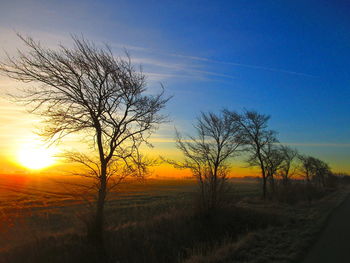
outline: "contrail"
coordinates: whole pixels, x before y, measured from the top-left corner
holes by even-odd
[[[293,146],[302,146],[319,147],[350,147],[350,143],[299,143],[297,142],[295,143],[281,142],[277,144],[279,144]]]
[[[182,58],[190,60],[220,64],[225,65],[229,65],[248,68],[267,71],[278,72],[287,74],[296,75],[315,78],[316,76],[311,74],[294,71],[283,69],[268,67],[261,66],[257,65],[246,64],[242,63],[226,61],[211,59],[203,57],[185,55],[174,53],[165,52],[150,48],[146,48],[137,46],[127,45],[118,44],[114,44],[114,46],[121,48],[126,48],[131,50],[148,52],[174,57]]]
[[[236,62],[228,62],[219,60],[215,60],[202,57],[190,56],[172,53],[166,53],[166,54],[174,57],[178,57],[188,59],[199,61],[215,63],[220,64],[237,66],[255,69],[259,69],[261,70],[279,72],[288,74],[304,76],[311,77],[317,77],[317,76],[305,73],[304,73],[293,71],[282,69],[266,67],[254,65],[238,63]]]

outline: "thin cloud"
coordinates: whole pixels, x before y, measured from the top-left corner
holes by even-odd
[[[169,53],[167,54],[176,57],[194,60],[206,62],[208,62],[220,64],[237,66],[261,70],[279,72],[288,74],[304,76],[311,77],[317,77],[317,76],[305,73],[304,73],[282,69],[266,67],[254,65],[238,63],[234,62],[228,62],[219,60],[215,60],[202,57],[190,56],[182,55],[173,53]]]
[[[291,146],[301,146],[320,147],[350,147],[350,143],[343,143],[345,144],[337,143],[295,143],[282,142],[278,143],[275,144],[277,144]],[[157,143],[174,143],[177,141],[174,139],[168,138],[164,138],[158,137],[160,138],[154,138],[150,139],[150,142]],[[191,140],[185,140],[183,141],[191,142]]]
[[[302,146],[319,147],[350,147],[350,143],[297,143],[299,142],[295,143],[282,142],[278,144],[293,146]]]
[[[311,78],[319,77],[314,75],[306,73],[271,67],[267,67],[256,65],[247,64],[235,62],[226,61],[211,59],[203,57],[185,55],[174,53],[170,53],[157,50],[156,50],[152,48],[147,48],[129,45],[115,44],[111,45],[120,48],[124,48],[137,51],[141,51],[160,54],[163,55],[191,60],[195,61],[215,63],[218,64],[235,66],[249,68],[259,70],[269,71],[282,73],[307,77],[313,77]]]
[[[213,76],[224,78],[234,79],[235,77],[231,75],[219,73],[211,71],[200,70],[194,69],[189,66],[183,64],[175,63],[169,63],[165,62],[155,59],[135,57],[133,57],[132,60],[135,63],[143,64],[148,65],[165,68],[172,69],[176,71],[176,73],[147,73],[152,76],[173,77],[177,77],[196,78],[203,79],[202,75]]]
[[[192,70],[194,69],[190,70],[191,72],[198,73],[202,73],[208,75],[216,76],[221,77],[233,79],[235,79],[235,77],[231,75],[223,74],[209,71],[197,70]]]
[[[137,57],[132,57],[131,59],[133,63],[140,64],[146,64],[160,67],[173,69],[178,70],[182,70],[187,68],[185,65],[176,63],[170,63],[162,61],[156,59]]]
[[[149,80],[156,81],[161,81],[172,78],[192,78],[190,79],[197,78],[202,79],[202,77],[198,76],[197,77],[192,75],[177,74],[169,73],[162,73],[148,72],[144,72],[144,73],[148,78]]]
[[[159,73],[144,71],[144,73],[148,78],[149,80],[156,81],[162,81],[164,80],[173,78],[182,79],[186,78],[187,79],[195,79],[203,81],[212,81],[214,80],[210,78],[198,73],[191,74],[190,70],[186,70],[186,72],[172,73]],[[204,75],[211,75],[215,76],[217,74],[213,73],[208,73]]]

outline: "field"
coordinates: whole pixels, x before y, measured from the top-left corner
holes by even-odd
[[[49,235],[70,233],[82,231],[83,226],[81,217],[88,208],[88,203],[83,199],[90,196],[83,196],[79,194],[77,184],[81,184],[81,178],[66,178],[25,176],[3,175],[0,180],[0,210],[1,216],[0,229],[1,233],[0,245],[1,249],[5,250],[13,246]],[[109,223],[113,226],[132,221],[139,221],[152,215],[160,214],[170,207],[176,207],[189,200],[196,190],[195,182],[191,180],[159,180],[149,179],[142,182],[138,181],[130,182],[124,184],[110,194],[107,210]],[[256,194],[257,186],[256,181],[238,179],[234,179],[234,191],[238,196]]]
[[[329,213],[348,194],[346,189],[331,192],[318,201],[296,205],[289,205],[276,202],[263,202],[260,198],[260,183],[255,179],[230,179],[231,189],[227,196],[231,207],[203,220],[195,216],[194,203],[196,192],[196,183],[191,180],[162,180],[148,179],[144,181],[131,181],[119,186],[116,192],[111,192],[106,210],[107,214],[108,236],[111,251],[119,251],[114,257],[122,262],[218,262],[229,262],[233,260],[240,262],[293,262],[311,242]],[[84,233],[89,209],[88,201],[94,198],[87,193],[82,193],[77,185],[83,184],[81,179],[45,177],[9,176],[3,175],[1,179],[0,209],[1,213],[0,245],[2,253],[10,253],[15,246],[27,252],[42,247],[46,239],[56,249],[46,248],[47,252],[37,252],[28,258],[36,258],[35,262],[46,262],[45,253],[53,254],[65,247],[77,247],[79,236]],[[84,249],[75,252],[71,262],[79,262],[74,257],[79,258]],[[61,258],[50,258],[50,262],[60,262]],[[23,258],[15,262],[22,262]]]

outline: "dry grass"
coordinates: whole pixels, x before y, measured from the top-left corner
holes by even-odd
[[[72,233],[81,233],[85,226],[80,218],[89,213],[87,203],[77,194],[76,184],[82,183],[80,178],[66,178],[14,176],[0,176],[0,250],[4,251],[14,246],[19,245],[48,236]],[[180,205],[183,200],[188,200],[194,189],[194,181],[169,181],[149,180],[145,183],[135,182],[121,185],[117,192],[111,193],[107,208],[107,219],[112,227],[127,222],[141,220],[148,217],[166,210],[170,206]]]
[[[282,225],[277,225],[247,233],[236,240],[226,240],[220,244],[218,244],[210,251],[206,250],[196,251],[183,263],[202,263],[235,262],[240,263],[247,262],[252,263],[273,262],[284,263],[299,262],[315,239],[326,221],[332,210],[340,204],[349,193],[349,188],[344,188],[331,193],[319,200],[315,201],[311,204],[305,202],[295,206],[285,205],[270,203],[268,205],[256,203],[254,205],[256,209],[263,209],[266,211],[273,211],[278,212],[287,219]],[[250,207],[253,204],[245,204]]]
[[[252,180],[234,180],[232,190],[228,196],[229,203],[225,208],[205,214],[199,214],[193,205],[193,199],[196,189],[193,181],[167,181],[151,180],[146,183],[135,182],[123,185],[118,189],[118,193],[112,193],[107,208],[108,230],[106,236],[106,246],[110,262],[183,262],[190,263],[205,262],[296,262],[313,239],[330,211],[343,199],[348,190],[342,190],[328,194],[322,199],[317,201],[288,204],[277,201],[268,201],[264,202],[260,199],[259,182]],[[84,237],[84,225],[80,218],[87,214],[84,203],[75,196],[65,194],[67,187],[63,184],[58,184],[51,180],[40,178],[24,181],[17,178],[17,184],[3,181],[0,198],[1,224],[0,246],[3,252],[0,262],[99,262],[97,254]]]

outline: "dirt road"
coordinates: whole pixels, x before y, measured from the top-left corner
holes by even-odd
[[[330,217],[327,225],[320,235],[319,239],[317,241],[311,249],[302,263],[350,263],[350,194],[342,205],[336,209]]]

